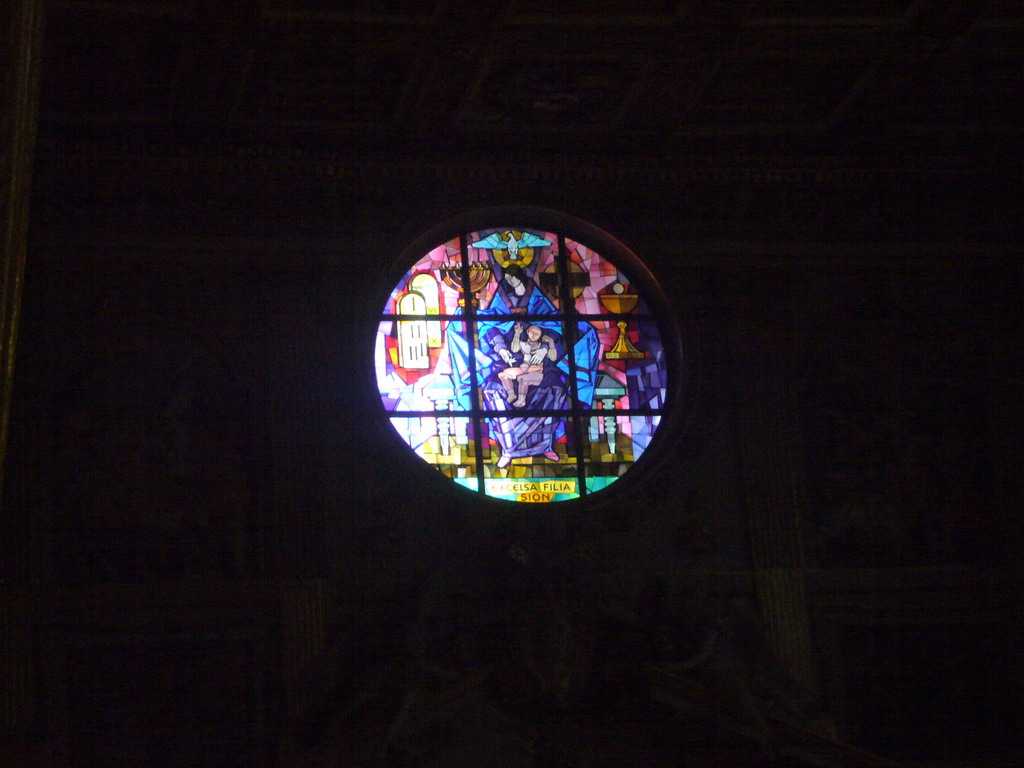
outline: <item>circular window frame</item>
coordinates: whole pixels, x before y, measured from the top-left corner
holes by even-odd
[[[575,510],[596,508],[621,497],[645,482],[678,432],[684,398],[683,383],[684,351],[675,312],[653,273],[633,250],[604,230],[577,217],[553,209],[531,206],[509,205],[473,209],[435,224],[406,245],[386,273],[388,289],[374,304],[376,311],[373,322],[374,339],[369,346],[373,350],[369,377],[381,418],[387,423],[388,441],[402,457],[403,464],[416,465],[416,474],[438,489],[445,488],[458,500],[509,512],[523,512],[540,507],[553,508],[569,513]],[[647,448],[618,479],[601,489],[570,499],[531,503],[492,496],[478,489],[471,489],[439,471],[415,452],[390,423],[393,414],[382,406],[376,375],[376,338],[383,315],[381,308],[413,266],[434,248],[469,233],[495,228],[547,231],[578,242],[627,274],[631,284],[642,297],[658,330],[664,352],[667,381],[664,390],[664,404],[659,410],[660,419]]]

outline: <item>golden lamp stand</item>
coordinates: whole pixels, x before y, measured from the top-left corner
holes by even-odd
[[[460,292],[458,303],[460,307],[465,307],[465,300],[464,296],[469,295],[472,300],[472,304],[475,308],[479,304],[476,295],[489,281],[492,273],[490,265],[478,262],[471,262],[469,266],[469,276],[470,284],[468,289],[463,284],[462,266],[460,264],[444,265],[439,268],[441,277],[446,285]]]

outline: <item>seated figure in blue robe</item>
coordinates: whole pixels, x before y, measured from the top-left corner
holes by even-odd
[[[534,279],[535,262],[525,265],[495,258],[495,250],[489,250],[493,274],[497,280],[497,289],[488,307],[476,310],[479,345],[474,355],[477,380],[483,401],[479,406],[486,411],[502,412],[502,417],[486,421],[492,434],[502,448],[497,467],[507,467],[513,459],[542,455],[552,461],[559,461],[554,443],[565,433],[565,420],[555,414],[531,415],[531,411],[554,411],[567,409],[569,394],[570,358],[565,343],[563,322],[559,319],[544,320],[540,315],[557,315],[556,308]],[[574,328],[573,358],[575,362],[576,393],[583,408],[591,407],[600,345],[594,327],[579,321]],[[461,409],[468,410],[471,406],[469,344],[462,324],[453,322],[448,325],[446,338],[456,399]],[[522,351],[522,339],[528,337],[531,327],[540,331],[543,353],[533,365],[542,369],[529,371],[531,364]],[[515,383],[516,398],[509,398],[508,378],[518,378],[509,369],[521,369],[525,362],[530,377],[523,398],[519,395],[521,384]],[[517,323],[520,327],[520,349],[513,350]],[[490,247],[485,240],[472,247]],[[516,320],[515,315],[526,315],[528,319]]]

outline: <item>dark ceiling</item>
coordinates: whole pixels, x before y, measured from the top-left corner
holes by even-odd
[[[123,129],[150,136],[250,135],[262,142],[309,140],[345,150],[365,148],[412,153],[525,148],[575,153],[613,151],[647,153],[815,151],[850,153],[930,153],[976,147],[1016,147],[1021,143],[1024,84],[1024,5],[1016,0],[961,2],[890,0],[571,0],[352,0],[331,4],[307,0],[112,0],[55,0],[48,4],[40,117],[44,135],[104,134]]]

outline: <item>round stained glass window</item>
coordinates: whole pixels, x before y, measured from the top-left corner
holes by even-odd
[[[597,494],[623,477],[650,447],[669,405],[670,337],[651,296],[661,299],[656,285],[635,257],[602,232],[578,239],[566,232],[497,221],[498,226],[465,228],[412,254],[414,260],[386,300],[377,332],[375,362],[380,399],[396,432],[421,459],[460,486],[496,499],[518,502],[559,502]]]

